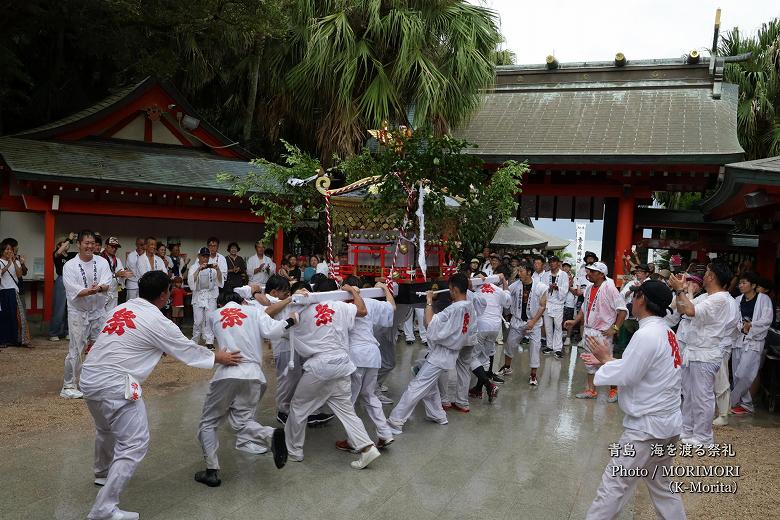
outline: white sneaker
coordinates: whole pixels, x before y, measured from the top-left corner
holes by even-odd
[[[379,394],[376,394],[380,402],[384,405],[391,405],[395,402],[385,394],[377,393]]]
[[[503,345],[504,343],[503,339],[501,338],[497,338],[496,343],[499,345]]]
[[[268,452],[268,448],[264,446],[251,442],[247,442],[247,443],[235,446],[236,450],[252,454],[259,455],[264,454]]]
[[[438,419],[431,418],[426,416],[424,420],[431,422],[441,425],[447,425],[449,421],[445,418],[440,420]]]
[[[378,388],[379,392],[386,392],[390,389],[384,384],[380,384]]]
[[[139,520],[139,514],[135,512],[124,511],[120,509],[116,509],[113,513],[111,517],[108,518],[111,520]]]
[[[70,338],[68,333],[65,337],[65,340],[69,340]]]
[[[107,481],[107,478],[101,477],[96,477],[94,480],[94,484],[100,486],[105,486]]]
[[[391,433],[395,436],[400,435],[403,433],[402,428],[404,426],[393,423],[389,419],[387,422],[388,426],[390,429]]]
[[[538,386],[538,381],[536,377],[534,376],[530,376],[529,379],[529,385],[534,386]]]
[[[362,453],[359,459],[350,463],[351,467],[355,469],[362,469],[366,467],[381,455],[379,451],[376,447],[372,445],[370,449]]]
[[[302,455],[298,456],[288,453],[288,460],[296,462],[300,462],[304,460],[304,456]]]
[[[57,342],[61,340],[60,339],[58,336],[50,336],[49,339],[49,341],[53,342]]]
[[[690,445],[694,447],[698,447],[703,446],[703,443],[694,438],[688,438],[684,439],[680,439],[680,442],[684,444]]]
[[[83,398],[83,393],[76,389],[72,388],[63,388],[60,393],[61,397],[69,399],[79,399]]]
[[[722,415],[717,417],[717,418],[713,420],[713,426],[726,426],[729,424],[727,416],[722,416]]]

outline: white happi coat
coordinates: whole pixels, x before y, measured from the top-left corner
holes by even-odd
[[[110,286],[112,277],[110,268],[106,260],[101,256],[93,255],[92,259],[84,263],[78,255],[65,263],[63,270],[63,279],[69,311],[83,313],[90,319],[97,318],[105,312],[106,294],[102,293],[86,296],[77,296],[81,291],[95,284]]]
[[[217,275],[214,269],[204,269],[198,273],[199,264],[191,267],[188,271],[188,283],[189,287],[192,292],[192,306],[207,308],[212,301],[216,305],[216,300],[219,295],[219,290],[220,286],[217,280]]]
[[[139,277],[137,269],[137,261],[139,257],[137,250],[133,250],[128,253],[126,257],[126,268],[130,270],[134,274],[130,278],[126,279],[125,285],[126,289],[133,290],[138,290],[138,281]]]
[[[219,284],[219,288],[223,288],[227,277],[227,262],[225,256],[219,253],[216,253],[215,257],[209,257],[206,263],[212,264],[216,264],[218,268],[222,274],[222,280]]]
[[[180,361],[195,368],[212,368],[214,364],[214,354],[206,348],[199,346],[185,337],[177,326],[163,315],[156,306],[142,298],[136,298],[119,306],[111,313],[83,365],[81,375],[80,388],[87,399],[99,400],[124,399],[128,374],[140,385],[145,381],[157,364],[164,352]]]
[[[440,312],[435,314],[427,329],[428,351],[427,362],[444,370],[450,370],[455,368],[458,357],[459,351],[473,339],[469,331],[474,329],[475,311],[472,303],[467,300],[461,300],[453,303]]]
[[[499,286],[489,283],[485,283],[474,291],[468,291],[469,299],[475,301],[480,301],[484,310],[478,313],[476,332],[496,332],[501,330],[503,310],[509,308],[511,301],[510,292],[504,290]]]
[[[511,298],[510,309],[512,315],[510,326],[515,329],[520,329],[525,322],[522,319],[523,291],[524,289],[522,280],[518,278],[509,288]],[[546,284],[533,279],[528,300],[528,308],[526,313],[528,320],[532,319],[537,313],[541,304],[540,303],[548,289]],[[542,323],[542,319],[536,323],[534,328],[541,329]]]
[[[300,320],[290,338],[292,349],[301,356],[308,359],[303,365],[303,369],[319,380],[325,381],[350,375],[356,368],[349,357],[349,330],[354,326],[357,310],[356,305],[339,301],[327,301],[327,302],[309,304],[300,314]]]
[[[145,253],[137,257],[136,264],[136,270],[134,270],[138,280],[146,273],[150,271],[159,271],[167,273],[167,269],[164,260],[159,257],[155,254],[150,262],[148,255]]]
[[[733,299],[727,291],[720,291],[709,295],[695,303],[695,315],[691,317],[690,328],[686,330],[686,347],[683,360],[686,367],[690,361],[716,363],[721,363],[723,353],[722,346],[723,337],[731,337],[732,331],[735,325],[733,319]]]
[[[364,302],[368,312],[365,317],[356,317],[353,328],[349,332],[349,357],[357,368],[373,368],[377,369],[381,367],[381,357],[378,341],[374,335],[374,327],[391,327],[393,323],[394,311],[393,307],[389,302],[381,301],[371,298],[365,298]]]
[[[620,359],[613,360],[601,366],[594,376],[594,384],[598,386],[607,385],[617,385],[620,397],[619,404],[624,413],[623,425],[627,429],[640,431],[655,439],[667,439],[679,435],[682,429],[681,400],[681,358],[675,335],[660,317],[648,317],[639,321],[639,328],[634,334]]]
[[[765,294],[761,293],[757,293],[755,297],[757,298],[751,323],[751,328],[747,334],[742,334],[742,319],[741,315],[736,325],[737,330],[736,339],[734,343],[734,348],[739,348],[745,351],[751,350],[759,352],[763,349],[766,337],[773,320],[773,307],[771,299]],[[740,295],[736,300],[738,310],[745,295]]]
[[[247,272],[250,284],[265,284],[272,274],[276,273],[276,265],[270,258],[264,255],[260,258],[256,253],[247,260]],[[264,266],[260,272],[256,273],[254,271],[260,266]]]
[[[224,379],[241,379],[258,380],[265,385],[266,379],[262,370],[262,347],[264,339],[274,340],[279,339],[285,330],[286,322],[272,319],[265,311],[265,307],[250,305],[240,305],[234,302],[230,302],[221,308],[211,313],[210,317],[216,338],[220,346],[220,350],[225,350],[229,352],[240,352],[243,358],[240,364],[234,366],[220,365],[213,375],[212,381]]]
[[[558,272],[554,277],[551,271],[546,271],[541,274],[540,281],[545,284],[548,288],[546,311],[550,316],[558,313],[562,313],[564,305],[566,301],[570,286],[568,274],[560,268]],[[550,287],[553,283],[557,285],[558,290],[549,291]]]
[[[611,279],[607,278],[598,288],[594,298],[591,300],[591,288],[595,285],[589,282],[584,291],[584,300],[582,308],[584,315],[584,322],[586,329],[602,332],[606,331],[615,323],[618,311],[627,311],[627,307],[623,298],[618,291]]]

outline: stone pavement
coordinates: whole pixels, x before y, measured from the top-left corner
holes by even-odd
[[[122,498],[121,508],[139,512],[143,520],[295,518],[384,519],[501,519],[505,518],[582,519],[593,498],[608,457],[608,444],[620,438],[622,414],[616,404],[607,404],[605,391],[597,401],[579,401],[572,396],[583,386],[585,373],[576,348],[562,360],[544,356],[537,389],[528,386],[528,352],[517,357],[515,371],[507,380],[494,404],[472,400],[471,414],[449,412],[449,425],[443,426],[424,421],[421,405],[394,444],[369,468],[358,472],[347,465],[356,456],[335,450],[332,444],[343,437],[343,429],[335,419],[326,428],[308,429],[303,463],[290,462],[281,470],[275,469],[270,454],[255,456],[233,450],[234,438],[226,423],[221,430],[222,487],[208,488],[193,481],[193,473],[204,466],[195,435],[206,387],[204,382],[164,397],[146,396],[152,438],[150,450]],[[23,448],[0,448],[0,517],[4,519],[85,519],[98,489],[92,482],[93,430],[53,432],[32,436]],[[408,346],[398,341],[398,365],[389,382],[391,396],[399,398],[410,377],[410,363],[423,352],[420,344]],[[270,385],[257,414],[261,423],[273,426],[273,370],[265,366]],[[633,518],[633,499],[622,518]]]

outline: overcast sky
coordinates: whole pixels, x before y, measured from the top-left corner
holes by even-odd
[[[742,32],[753,33],[762,23],[780,15],[780,0],[597,0],[593,1],[569,0],[526,1],[522,0],[474,0],[495,9],[500,15],[502,32],[507,40],[506,47],[515,52],[519,64],[542,63],[548,54],[554,54],[560,62],[612,60],[617,52],[623,52],[628,59],[666,58],[681,56],[693,48],[706,49],[711,48],[716,7],[721,7],[721,33],[737,25]]]
[[[595,61],[611,61],[617,52],[623,52],[628,60],[678,57],[695,48],[702,50],[711,48],[716,8],[721,7],[721,34],[737,25],[743,33],[753,33],[765,22],[780,15],[780,0],[597,0],[593,1],[573,0],[549,0],[545,2],[522,0],[472,0],[495,9],[501,17],[501,29],[506,39],[505,47],[516,53],[518,65],[542,63],[548,54],[554,54],[560,62]],[[533,222],[535,227],[565,239],[575,240],[576,223],[565,220],[540,219]],[[600,253],[603,221],[587,222],[586,247]]]

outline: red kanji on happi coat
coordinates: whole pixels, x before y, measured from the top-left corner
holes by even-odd
[[[103,333],[116,334],[119,336],[123,335],[125,331],[125,327],[132,329],[135,329],[136,327],[133,321],[136,317],[134,313],[126,308],[122,308],[115,312],[109,320],[107,320],[106,325],[102,331]]]
[[[131,387],[133,390],[133,392],[131,398],[133,401],[138,400],[139,396],[137,391],[138,389],[138,385],[137,383],[133,383],[132,382]]]
[[[232,307],[224,307],[220,312],[221,317],[220,320],[223,329],[237,325],[241,326],[243,323],[242,319],[246,319],[247,315],[243,313],[240,308]]]
[[[470,320],[470,318],[469,313],[465,313],[464,316],[463,325],[461,333],[464,334],[468,333],[468,328]]]
[[[315,308],[316,314],[315,312],[316,323],[315,321],[316,326],[324,325],[332,322],[332,317],[335,313],[335,310],[329,308],[327,304],[318,304]]]
[[[670,330],[668,332],[668,340],[671,347],[673,360],[674,360],[674,368],[677,368],[681,366],[682,362],[678,345],[675,334]]]
[[[482,285],[481,292],[484,293],[495,293],[495,289],[494,289],[492,284],[486,283]]]

